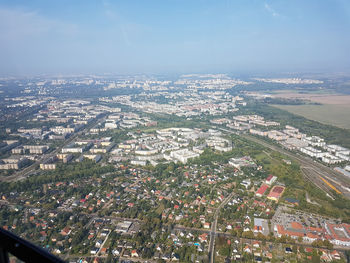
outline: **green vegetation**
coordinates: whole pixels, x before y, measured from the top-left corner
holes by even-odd
[[[310,182],[305,180],[302,175],[299,165],[294,160],[290,166],[282,161],[286,158],[286,157],[276,152],[272,152],[268,155],[260,154],[254,157],[261,161],[261,165],[270,173],[278,177],[279,181],[284,183],[286,187],[283,197],[292,197],[300,201],[299,206],[296,208],[299,209],[332,217],[341,219],[347,222],[350,220],[350,203],[340,195],[334,193],[335,200],[331,200],[323,191],[316,187]],[[316,201],[319,205],[310,204],[306,200],[306,192],[310,194],[311,198]]]
[[[350,129],[350,107],[345,105],[315,105],[317,104],[309,105],[311,104],[303,105],[299,104],[291,105],[274,105],[273,106],[300,116],[322,123],[336,126],[340,128]]]
[[[308,102],[300,99],[293,99],[279,98],[275,98],[269,97],[264,99],[264,102],[268,104],[286,105],[303,105],[308,104]],[[315,105],[315,103],[312,104]]]
[[[67,180],[73,180],[79,178],[87,178],[104,174],[109,172],[113,172],[114,170],[113,166],[109,165],[105,166],[96,165],[93,161],[85,160],[80,163],[62,164],[58,165],[57,170],[44,172],[38,175],[33,176],[24,181],[7,183],[4,182],[0,184],[0,192],[17,191],[24,191],[30,189],[35,189],[39,186],[44,184],[49,183],[57,182]]]
[[[309,135],[315,135],[319,136],[323,138],[330,144],[338,144],[348,148],[350,148],[350,130],[336,127],[305,118],[301,116],[295,115],[286,111],[263,103],[256,101],[250,101],[247,106],[247,107],[242,110],[241,114],[258,114],[264,116],[267,120],[271,120],[275,121],[280,122],[282,126],[289,125],[293,126],[299,129],[300,131]]]
[[[200,165],[218,163],[225,163],[232,157],[249,155],[270,174],[277,176],[279,181],[285,184],[286,188],[283,197],[292,197],[300,201],[298,209],[320,214],[344,220],[346,222],[350,222],[350,203],[345,200],[341,195],[334,193],[335,200],[331,200],[323,191],[316,187],[310,182],[305,180],[303,177],[298,163],[294,162],[290,165],[286,164],[282,159],[289,159],[279,153],[269,150],[260,145],[245,139],[236,135],[232,135],[232,139],[234,140],[235,147],[232,151],[224,153],[220,153],[207,149],[204,152],[199,158],[192,160],[192,163]],[[308,193],[313,200],[320,204],[320,206],[308,203],[306,200],[306,193]],[[247,175],[250,172],[246,171]]]

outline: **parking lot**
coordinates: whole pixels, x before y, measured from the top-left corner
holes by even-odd
[[[307,212],[294,210],[290,208],[283,206],[279,206],[276,211],[271,221],[272,227],[276,225],[281,225],[286,228],[288,228],[291,222],[297,222],[301,224],[304,228],[309,227],[324,228],[325,223],[327,222],[332,224],[336,224],[337,220],[332,219],[324,217],[317,215],[317,216]]]

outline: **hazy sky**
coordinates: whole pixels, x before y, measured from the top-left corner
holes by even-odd
[[[341,71],[350,69],[350,0],[344,0],[209,0],[138,0],[111,1],[77,0],[0,0],[0,74],[81,73],[149,73],[200,72],[234,72],[315,71]]]

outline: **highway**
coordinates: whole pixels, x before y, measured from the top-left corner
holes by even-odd
[[[270,149],[278,152],[289,157],[294,160],[300,163],[302,173],[304,177],[326,193],[333,198],[333,193],[332,195],[331,188],[320,178],[324,178],[336,187],[336,189],[342,193],[344,197],[350,199],[350,192],[343,187],[350,187],[350,180],[344,176],[330,168],[308,157],[295,153],[291,152],[273,144],[271,144],[263,140],[247,134],[241,134],[240,136],[248,140],[252,141]],[[219,128],[223,131],[236,134],[236,132],[227,129]]]

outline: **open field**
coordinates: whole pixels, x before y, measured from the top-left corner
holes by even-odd
[[[346,95],[321,93],[300,93],[289,91],[283,91],[276,93],[272,94],[272,97],[290,99],[298,99],[309,100],[309,101],[323,104],[332,105],[349,105],[350,107],[350,95]]]
[[[301,93],[290,91],[281,91],[271,95],[276,98],[293,99],[300,99],[310,101],[310,102],[322,104],[322,105],[307,104],[303,105],[271,105],[273,106],[307,118],[313,120],[326,124],[333,125],[342,128],[350,129],[350,95],[344,95],[325,93]]]
[[[350,102],[349,105],[336,105],[332,104],[314,105],[272,105],[272,106],[285,110],[294,114],[303,116],[303,117],[323,123],[333,125],[342,128],[350,129]]]

